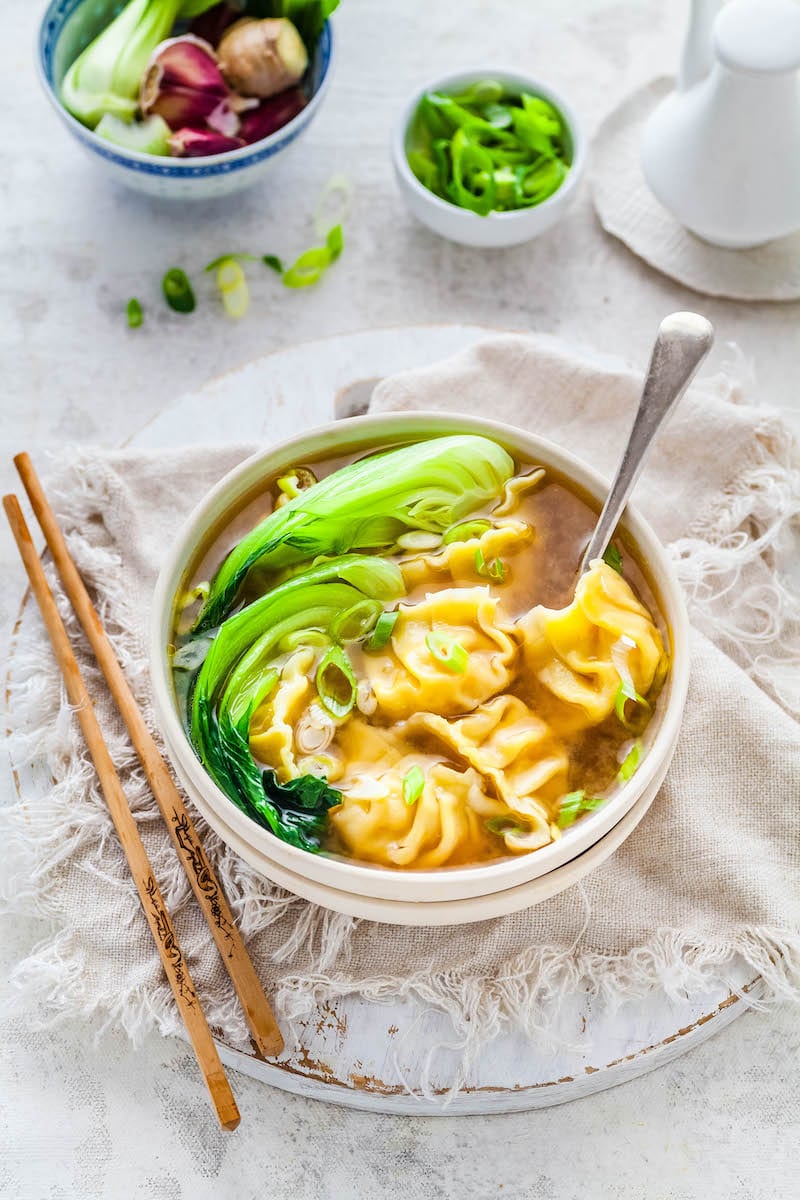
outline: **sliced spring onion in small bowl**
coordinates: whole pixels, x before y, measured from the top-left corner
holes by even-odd
[[[512,246],[537,237],[561,218],[573,201],[586,164],[586,139],[566,99],[538,80],[504,68],[483,67],[432,81],[412,96],[396,128],[392,148],[393,163],[400,188],[413,215],[433,231],[455,242],[478,247]]]

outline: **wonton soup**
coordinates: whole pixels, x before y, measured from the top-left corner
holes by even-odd
[[[441,436],[341,458],[298,463],[265,480],[260,491],[201,547],[175,603],[171,658],[176,694],[194,751],[218,786],[248,817],[295,847],[398,870],[458,867],[536,851],[551,842],[633,775],[644,751],[641,737],[655,709],[669,666],[663,619],[632,547],[618,539],[576,584],[580,556],[597,519],[595,509],[568,481],[534,463],[515,461],[500,444],[481,435]]]

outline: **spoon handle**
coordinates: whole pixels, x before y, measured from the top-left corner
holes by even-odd
[[[682,395],[713,342],[713,325],[702,316],[689,312],[678,312],[667,316],[660,324],[641,398],[624,454],[594,532],[581,562],[580,574],[584,573],[592,561],[602,556],[608,545],[624,510],[632,489],[638,477],[653,438]]]

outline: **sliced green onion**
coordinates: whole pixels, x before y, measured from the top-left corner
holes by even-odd
[[[167,303],[174,311],[182,313],[189,313],[195,310],[196,304],[195,296],[189,280],[185,272],[179,268],[171,268],[164,276],[162,282],[162,290]]]
[[[336,173],[328,179],[317,200],[312,218],[314,228],[319,237],[325,238],[332,226],[343,224],[349,215],[354,185],[347,175]]]
[[[226,313],[234,319],[239,319],[245,315],[249,306],[249,293],[244,273],[239,263],[230,258],[222,260],[221,265],[217,268],[216,279]]]
[[[615,696],[614,706],[616,714],[621,724],[630,731],[633,727],[626,716],[625,708],[628,701],[640,706],[646,711],[650,711],[650,706],[646,699],[637,692],[631,680],[622,678]]]
[[[326,652],[317,669],[315,681],[320,700],[329,713],[336,718],[342,718],[348,714],[355,705],[357,690],[357,681],[350,660],[344,650],[339,645],[334,645]]]
[[[486,532],[492,528],[492,523],[488,520],[479,519],[471,521],[463,522],[450,528],[444,535],[442,539],[443,545],[470,540],[481,537]]]
[[[140,327],[143,323],[143,309],[140,301],[136,298],[132,298],[127,302],[126,311],[127,323],[130,328],[135,328]]]
[[[609,544],[602,557],[603,561],[618,573],[622,574],[623,564],[622,556],[618,548],[613,544]]]
[[[504,564],[499,558],[495,558],[491,563],[487,565],[480,546],[475,550],[474,563],[476,573],[481,576],[491,578],[500,582],[504,581],[506,574],[506,569]]]
[[[335,261],[340,256],[344,246],[343,230],[341,224],[337,224],[330,229],[326,238],[326,245],[331,257],[331,261]]]
[[[321,630],[311,628],[294,631],[284,636],[279,643],[280,652],[291,652],[303,648],[319,648],[331,646],[331,638]]]
[[[340,642],[350,642],[360,640],[373,630],[382,612],[382,606],[379,601],[365,597],[335,618],[331,625],[331,634],[334,639]]]
[[[596,797],[588,796],[583,788],[567,794],[561,799],[557,824],[560,829],[566,828],[573,824],[577,817],[584,812],[599,809],[605,802],[605,797]]]
[[[283,262],[278,256],[270,254],[262,256],[262,262],[280,275],[284,274],[285,268]]]
[[[643,749],[641,741],[637,740],[623,761],[618,772],[618,777],[622,782],[626,782],[630,780],[639,766],[642,755]]]
[[[402,789],[403,800],[407,806],[412,806],[417,802],[423,793],[425,780],[424,774],[422,770],[418,765],[413,765],[403,778]]]
[[[426,636],[425,642],[429,650],[438,663],[453,673],[462,674],[466,671],[469,655],[466,649],[456,640],[450,636],[440,632],[433,631]]]
[[[441,537],[435,533],[423,530],[410,530],[398,536],[396,544],[400,549],[415,551],[426,551],[438,549],[442,541]]]
[[[227,262],[257,261],[257,256],[253,254],[244,252],[234,252],[222,255],[209,262],[204,268],[204,272],[212,272]]]
[[[513,93],[497,80],[477,80],[454,95],[433,91],[423,94],[409,127],[406,150],[409,166],[421,184],[445,200],[483,216],[494,210],[502,212],[529,207],[543,202],[562,185],[569,169],[571,156],[569,130],[564,119],[546,99],[525,93]]]
[[[327,247],[316,247],[302,253],[293,264],[283,274],[282,281],[286,287],[297,289],[315,284],[322,276],[332,260],[330,252]]]
[[[509,833],[518,834],[524,834],[527,830],[513,821],[509,816],[497,816],[486,820],[484,823],[486,829],[490,832],[499,836],[502,836]]]
[[[383,649],[389,641],[399,615],[397,611],[384,611],[378,618],[369,640],[366,644],[366,649],[370,651],[377,651]]]

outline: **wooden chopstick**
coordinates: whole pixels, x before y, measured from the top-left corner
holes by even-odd
[[[284,1047],[283,1038],[221,887],[207,858],[186,806],[146,725],[107,635],[69,552],[57,521],[28,455],[22,452],[14,458],[14,462],[46,540],[66,593],[83,628],[126,725],[147,779],[199,904],[207,921],[242,1007],[257,1048],[265,1056],[278,1055]]]
[[[157,883],[120,780],[111,758],[62,621],[16,496],[5,495],[3,505],[62,673],[69,699],[75,710],[90,752],[149,926],[221,1125],[227,1129],[236,1129],[240,1120],[240,1114]]]

